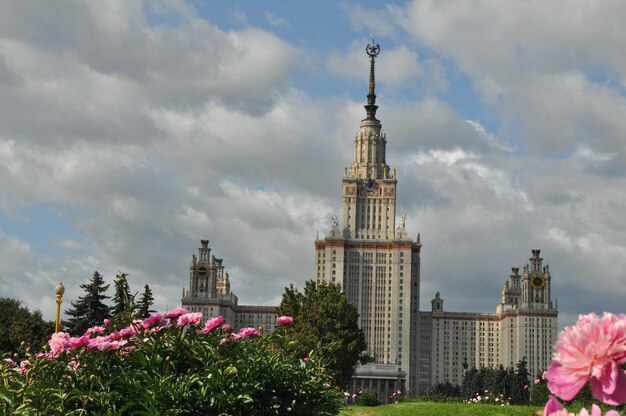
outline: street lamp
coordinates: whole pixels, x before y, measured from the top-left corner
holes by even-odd
[[[55,333],[59,331],[60,309],[60,308],[62,301],[62,297],[64,293],[65,289],[61,281],[55,287],[57,309],[55,327]]]

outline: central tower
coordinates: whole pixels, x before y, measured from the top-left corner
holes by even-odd
[[[376,118],[375,61],[380,51],[378,44],[368,44],[366,50],[370,61],[369,82],[365,117],[354,140],[354,162],[345,168],[342,180],[342,217],[341,226],[335,215],[326,238],[315,240],[317,281],[327,281],[341,284],[348,299],[357,305],[361,327],[365,334],[369,353],[374,363],[359,367],[351,387],[354,391],[369,390],[385,400],[398,388],[411,395],[416,394],[417,383],[420,261],[420,243],[411,239],[405,228],[406,218],[403,214],[396,229],[396,190],[397,182],[395,168],[392,173],[386,162],[386,138],[380,121]]]

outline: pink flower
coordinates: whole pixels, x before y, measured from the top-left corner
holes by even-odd
[[[188,313],[188,310],[179,307],[171,310],[164,315],[163,316],[164,318],[169,319],[176,319],[180,317],[180,316]]]
[[[550,396],[549,399],[544,408],[544,416],[603,416],[601,410],[597,405],[593,404],[591,414],[584,408],[576,415],[574,413],[570,413],[552,396]],[[613,409],[605,414],[605,416],[620,416],[618,412]]]
[[[111,320],[107,318],[106,317],[103,321],[104,326],[106,326],[110,324],[111,322]]]
[[[205,334],[209,333],[218,327],[223,323],[224,319],[221,315],[216,317],[212,318],[207,321],[204,328],[201,332]]]
[[[178,317],[177,324],[177,326],[182,327],[188,324],[194,326],[198,326],[202,321],[202,313],[200,312],[196,312],[194,313],[187,313],[182,315]]]
[[[68,363],[70,367],[74,372],[76,372],[79,366],[79,363],[77,361],[73,360],[72,360]]]
[[[71,350],[70,337],[68,333],[62,332],[54,333],[48,343],[50,347],[50,352],[52,356],[58,356],[62,352],[67,350]]]
[[[3,360],[7,365],[9,368],[13,368],[17,366],[17,364],[10,358],[4,358]]]
[[[535,385],[539,385],[541,381],[540,379],[535,379],[534,383]]]
[[[277,318],[277,323],[281,325],[285,325],[292,324],[293,322],[293,318],[289,316],[281,316]]]
[[[105,328],[102,326],[95,326],[88,329],[87,330],[85,334],[91,336],[96,335],[100,335],[104,333],[105,332]]]
[[[352,394],[352,398],[355,399],[357,396],[356,392],[355,394]]]
[[[144,320],[142,323],[142,327],[145,329],[149,329],[157,325],[162,325],[163,323],[163,318],[161,314],[155,313],[157,314],[152,315]]]
[[[132,337],[137,335],[137,331],[132,325],[125,328],[120,331],[119,332],[122,337]]]
[[[233,327],[229,324],[225,324],[222,326],[222,330],[225,334],[227,332],[231,332],[233,331]]]
[[[540,377],[544,380],[546,380],[547,375],[547,371],[545,371],[542,373],[542,377]]]
[[[304,362],[308,362],[309,361],[309,357],[305,357],[303,360]]]
[[[259,336],[260,336],[260,334],[256,329],[249,327],[247,328],[241,328],[238,334],[237,334],[232,337],[236,340],[244,338]]]
[[[70,344],[72,348],[76,348],[87,347],[89,343],[89,339],[90,339],[88,335],[82,335],[84,336],[70,338]]]
[[[222,345],[231,341],[231,338],[229,337],[225,337],[220,340],[220,345]]]
[[[546,374],[549,389],[557,396],[565,400],[572,400],[585,384],[590,380],[593,397],[609,405],[618,405],[626,402],[626,376],[619,367],[626,362],[626,316],[605,313],[601,318],[594,314],[580,316],[577,325],[573,327],[567,327],[561,334],[555,346],[555,351],[553,361]]]
[[[524,389],[528,390],[527,389],[530,387],[528,385],[524,385]]]

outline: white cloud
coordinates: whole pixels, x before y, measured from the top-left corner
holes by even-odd
[[[276,16],[272,13],[270,11],[266,10],[264,14],[265,14],[266,21],[272,26],[277,27],[289,27],[291,26],[289,22],[285,19],[281,17]]]

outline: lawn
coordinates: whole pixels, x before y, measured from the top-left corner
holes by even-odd
[[[458,415],[469,416],[532,416],[534,412],[541,411],[540,414],[543,414],[543,409],[531,406],[507,406],[503,407],[495,405],[454,403],[412,402],[403,403],[374,407],[351,406],[341,411],[339,416],[454,416]]]

